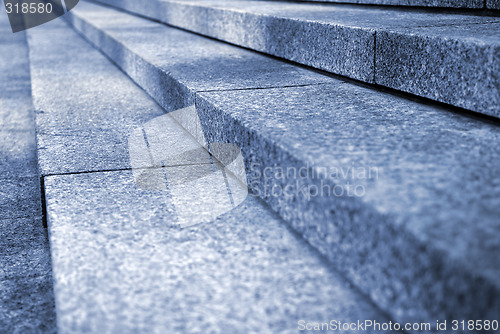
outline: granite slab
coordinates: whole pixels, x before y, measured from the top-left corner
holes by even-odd
[[[40,171],[42,175],[115,169],[130,168],[128,145],[128,137],[138,127],[147,121],[164,114],[163,110],[145,93],[107,59],[73,31],[63,21],[55,20],[28,32],[29,39],[33,94],[33,101],[36,111],[37,140]]]
[[[15,177],[25,177],[38,175],[37,168],[36,143],[34,129],[26,130],[3,130],[3,125],[0,131],[0,179],[11,179]],[[28,126],[25,117],[21,117],[15,116],[23,126],[23,127]],[[31,127],[34,128],[33,119],[31,119]],[[33,113],[33,108],[29,110]]]
[[[31,95],[30,72],[27,43],[25,33],[13,34],[10,28],[7,15],[0,13],[0,71],[2,75],[0,82],[0,333],[56,333],[55,314],[49,246],[46,232],[42,222],[40,182],[37,168],[34,117]]]
[[[131,333],[135,332],[176,333],[226,332],[237,333],[288,333],[298,331],[299,320],[314,321],[373,319],[381,322],[387,319],[325,263],[306,243],[292,232],[256,198],[249,196],[243,203],[215,219],[187,228],[176,228],[179,202],[175,202],[169,190],[145,190],[137,187],[132,171],[53,176],[46,177],[46,187],[59,333],[108,332]],[[190,219],[198,219],[199,212],[195,209],[198,203],[178,198],[183,204],[193,208]],[[189,169],[166,167],[170,176],[181,172],[180,179],[191,173]],[[208,183],[206,189],[217,193],[217,185]],[[185,191],[191,186],[184,183]]]
[[[500,52],[500,23],[485,23],[462,26],[425,27],[401,29],[397,31],[382,31],[377,33],[376,70],[375,81],[379,84],[427,98],[451,104],[465,109],[472,110],[495,117],[500,117]]]
[[[489,9],[500,9],[500,1],[496,0],[486,0],[486,7]]]
[[[41,218],[0,219],[0,330],[5,333],[57,333],[54,300],[52,285],[52,275],[49,249],[46,230],[42,226]]]
[[[133,131],[142,124],[163,114],[163,110],[106,59],[61,22],[51,22],[30,33],[31,61],[34,102],[37,113],[37,125],[40,168],[43,175],[76,172],[129,168],[127,140]],[[136,29],[117,30],[123,36],[127,36],[126,46],[146,50],[143,62],[134,54],[116,46],[123,44],[107,44],[108,50],[116,50],[108,55],[120,65],[164,106],[168,105],[170,110],[194,104],[194,94],[191,89],[205,90],[218,89],[244,89],[258,86],[256,75],[267,82],[267,87],[282,86],[284,81],[292,85],[317,84],[331,79],[318,74],[242,50],[230,53],[236,49],[220,43],[209,41],[198,46],[198,53],[188,45],[194,45],[190,34],[160,26],[152,36],[151,40],[138,37]],[[210,66],[205,56],[209,52],[213,52],[212,60],[228,64],[226,70]],[[153,49],[150,45],[164,45],[172,50],[170,58],[163,59],[162,53]],[[181,75],[181,81],[173,80],[166,74],[172,72]],[[138,26],[148,27],[148,21],[138,19]],[[180,62],[185,61],[188,54],[194,57],[184,67]],[[109,25],[113,20],[100,18],[100,23]],[[242,63],[252,63],[253,67],[242,69]],[[240,67],[239,75],[233,74]],[[117,20],[117,28],[123,25]],[[148,62],[155,60],[154,66]],[[131,27],[136,26],[132,19]],[[140,78],[133,75],[139,72]],[[100,76],[94,76],[97,70]],[[193,36],[200,41],[201,37]]]
[[[189,106],[194,103],[193,92],[202,91],[263,88],[310,85],[328,82],[330,78],[305,69],[249,51],[166,26],[108,8],[89,3],[83,3],[76,10],[75,15],[67,15],[73,26],[116,63],[165,108],[169,111]]]
[[[196,108],[207,141],[230,142],[240,147],[245,159],[249,189],[263,199],[315,247],[396,320],[408,321],[465,317],[494,317],[498,306],[498,287],[500,241],[497,237],[499,229],[500,170],[498,165],[500,132],[499,126],[441,109],[339,81],[337,84],[305,87],[244,91],[199,93]]]
[[[7,178],[4,177],[0,178],[0,219],[23,217],[30,217],[41,216],[42,212],[40,203],[41,195],[39,184],[40,178],[34,174],[30,176],[14,176]]]
[[[364,7],[345,5],[302,3],[286,3],[275,1],[237,1],[215,0],[204,1],[188,0],[151,1],[139,4],[133,1],[103,0],[99,2],[155,19],[165,23],[240,46],[366,82],[379,84],[409,93],[495,117],[499,117],[498,94],[498,79],[490,65],[498,63],[499,18],[494,16],[471,15],[403,10],[399,8]],[[460,90],[449,89],[453,85],[459,86]],[[413,72],[427,75],[404,75]],[[378,66],[389,63],[378,72]],[[397,50],[393,55],[392,48]]]
[[[299,87],[197,92],[195,111],[199,116],[203,139],[212,142],[232,143],[241,148],[247,168],[248,187],[259,195],[317,249],[339,268],[378,305],[398,320],[473,318],[492,316],[498,299],[489,297],[498,295],[496,257],[489,255],[498,253],[498,243],[495,237],[498,226],[498,170],[494,162],[499,153],[494,143],[498,135],[498,126],[452,112],[448,109],[416,102],[330,78],[331,84],[308,85]],[[377,12],[386,16],[388,21],[383,22],[355,15],[350,8],[342,20],[377,29],[389,22],[392,28],[433,25],[437,28],[448,25],[491,25],[497,19],[447,15],[436,16],[422,15],[411,16],[397,11]],[[100,9],[96,6],[81,6],[82,11],[72,10],[72,22],[82,34],[91,36],[101,30],[101,40],[114,39],[116,47],[123,49],[130,59],[142,50],[120,47],[128,32],[109,29],[103,24],[98,28],[98,17],[110,9]],[[293,180],[272,168],[281,167],[292,171],[320,172],[321,178],[313,173]],[[157,2],[151,1],[139,6],[144,10],[154,9],[166,17],[182,17],[182,13],[162,11]],[[124,68],[139,83],[151,73],[142,66]],[[301,18],[312,17],[319,14],[312,6],[313,10],[300,12]],[[202,144],[197,127],[184,126]],[[361,174],[353,179],[348,177],[353,167],[361,168]],[[269,6],[254,3],[253,11],[269,11]],[[168,110],[167,100],[148,92]],[[223,8],[227,2],[202,2]],[[399,22],[405,17],[416,17],[417,21]],[[244,12],[244,1],[234,3]],[[318,196],[320,190],[329,191],[328,196]],[[106,50],[107,41],[95,45]],[[460,193],[461,188],[467,189],[468,197]],[[328,20],[328,12],[317,20]],[[471,168],[478,168],[482,173],[472,173]],[[170,75],[167,80],[176,81],[176,75]],[[456,229],[457,224],[468,228]]]

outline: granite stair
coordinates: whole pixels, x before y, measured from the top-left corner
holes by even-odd
[[[332,319],[353,324],[362,319],[388,323],[390,319],[266,205],[232,174],[223,172],[224,168],[172,115],[183,117],[184,113],[168,113],[108,59],[59,19],[28,32],[33,100],[36,113],[38,155],[51,251],[58,333],[292,333]],[[141,160],[143,150],[136,134],[145,136],[148,148],[143,149],[154,158]],[[308,71],[298,70],[295,74],[300,85],[308,80]],[[292,65],[271,69],[284,74],[296,72]],[[226,185],[235,204],[225,208]],[[241,88],[250,87],[255,78],[235,83]],[[217,207],[223,211],[212,219],[206,220]],[[220,50],[231,56],[231,47],[221,45]],[[253,57],[249,51],[241,51],[240,56]],[[265,58],[256,54],[255,63]],[[172,156],[167,153],[173,150],[181,152]]]
[[[164,0],[131,1],[101,0],[81,2],[63,17],[1,41],[9,49],[0,56],[0,65],[7,78],[0,99],[2,166],[0,180],[4,188],[0,215],[5,247],[14,251],[0,256],[7,269],[1,273],[6,298],[21,293],[13,287],[16,264],[32,261],[36,265],[25,284],[44,313],[31,319],[28,310],[10,307],[0,319],[0,332],[43,331],[65,333],[207,333],[388,332],[385,324],[398,324],[394,333],[450,332],[452,320],[500,320],[500,92],[500,20],[497,0],[344,0],[340,1]],[[28,319],[33,326],[13,328],[10,319]],[[25,242],[36,256],[15,253]],[[436,321],[448,321],[448,330],[437,330]],[[12,105],[23,106],[13,117]]]
[[[67,16],[69,24],[126,73],[167,112],[185,108],[194,108],[193,117],[177,118],[178,123],[204,146],[204,141],[230,143],[240,148],[247,168],[245,180],[250,192],[257,195],[290,226],[378,307],[396,321],[405,322],[463,319],[496,319],[500,308],[498,274],[500,173],[497,161],[500,152],[497,144],[500,134],[497,120],[424,99],[419,99],[323,72],[195,34],[169,26],[97,4],[83,3]],[[231,14],[226,20],[212,20],[214,29],[231,20]],[[453,29],[441,22],[443,28],[433,27],[451,34]],[[190,7],[199,8],[216,2],[206,1]],[[157,19],[167,12],[156,8]],[[495,23],[491,22],[474,23],[476,27]],[[495,110],[499,103],[489,100]],[[186,2],[178,2],[177,6],[187,6]],[[179,13],[167,17],[179,18]],[[173,2],[161,1],[166,6]]]
[[[412,10],[406,7],[343,5],[328,3],[317,4],[304,2],[211,0],[207,1],[187,0],[151,0],[139,2],[131,0],[99,0],[101,3],[199,34],[363,82],[435,101],[498,118],[500,114],[499,88],[500,50],[500,21],[497,10],[477,15],[469,11],[452,12],[429,10]]]

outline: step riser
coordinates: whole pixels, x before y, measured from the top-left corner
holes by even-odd
[[[402,229],[398,229],[391,218],[369,209],[354,199],[336,199],[335,214],[331,212],[331,203],[328,198],[320,197],[292,203],[286,197],[261,197],[314,246],[341,270],[379,305],[390,313],[398,321],[416,321],[415,316],[426,322],[429,318],[454,319],[494,318],[494,311],[500,307],[498,290],[486,282],[447,260],[445,255],[427,248]],[[265,166],[291,166],[299,169],[306,164],[241,124],[230,115],[226,114],[211,103],[209,93],[198,93],[187,90],[181,83],[171,84],[177,80],[164,72],[156,70],[122,45],[120,53],[116,50],[121,44],[111,36],[82,20],[75,13],[68,16],[73,25],[137,82],[167,110],[172,109],[165,101],[181,106],[190,106],[196,93],[196,107],[208,141],[230,142],[240,146],[246,158],[247,167],[257,163],[262,173]],[[268,179],[257,183],[263,187],[277,185],[282,188],[296,180]],[[319,180],[303,180],[306,186],[319,186]],[[177,91],[185,92],[185,96],[169,95],[172,87]],[[379,259],[395,259],[382,264]],[[248,175],[250,187],[255,179]],[[389,244],[380,240],[393,240]],[[165,81],[169,84],[157,86]]]
[[[274,23],[272,18],[265,18],[243,13],[230,13],[231,22],[225,27],[207,25],[202,21],[193,21],[194,16],[207,17],[209,21],[216,22],[223,13],[217,10],[209,8],[201,8],[175,3],[162,5],[151,2],[140,6],[132,4],[105,3],[111,5],[182,28],[238,45],[294,61],[327,71],[363,81],[372,83],[374,75],[373,61],[374,39],[374,32],[360,29],[344,29],[334,26],[322,25],[302,26],[298,23],[285,20]],[[311,51],[311,46],[298,44],[294,40],[309,40],[317,42],[312,48],[323,56],[318,58]],[[293,38],[281,33],[288,30],[298,32]],[[273,25],[280,28],[274,33],[266,28]],[[160,13],[165,12],[171,13],[166,20]],[[256,38],[248,35],[249,30],[255,36],[261,36]],[[322,36],[319,44],[318,36]],[[356,41],[353,46],[352,39]],[[158,13],[154,17],[152,13]],[[280,49],[280,45],[285,47]]]
[[[404,24],[396,28],[382,29],[375,23],[367,26],[341,23],[334,21],[327,23],[281,17],[275,13],[268,15],[243,11],[238,7],[234,9],[201,4],[151,0],[140,4],[134,1],[101,0],[99,2],[158,20],[167,24],[258,51],[368,83],[373,83],[491,116],[500,117],[499,79],[489,69],[498,69],[500,65],[498,54],[500,47],[498,43],[490,45],[481,41],[477,42],[472,39],[449,38],[422,35],[410,24],[407,30]],[[470,21],[471,26],[466,26],[469,18],[457,16],[454,25],[463,25],[465,30],[476,27],[474,19]],[[416,22],[414,27],[440,26],[440,17],[421,23]],[[477,21],[482,24],[486,22],[496,22],[494,27],[483,26],[485,31],[498,29],[499,20],[490,18]],[[411,23],[414,17],[400,18]],[[332,12],[331,17],[339,14]]]

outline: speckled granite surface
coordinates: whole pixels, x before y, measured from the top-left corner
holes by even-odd
[[[330,84],[271,89],[197,93],[197,109],[208,140],[234,143],[242,147],[248,169],[256,162],[255,170],[248,171],[249,184],[291,225],[344,272],[374,300],[398,320],[406,320],[463,317],[479,318],[494,315],[499,291],[495,278],[497,274],[496,254],[499,246],[495,237],[498,230],[498,169],[493,162],[499,154],[492,138],[498,138],[498,126],[485,123],[442,109],[413,102],[333,79]],[[294,179],[286,178],[254,176],[270,165],[299,170],[303,167],[336,168],[345,171],[353,167],[378,170],[375,177],[359,177],[351,188],[360,186],[366,191],[360,196],[319,196],[305,193],[272,195],[273,185],[283,190]],[[120,62],[119,50],[109,51],[106,45],[127,46],[121,48],[127,56],[148,53],[138,44],[132,44],[126,29],[103,24],[99,16],[110,10],[84,4],[72,13],[72,22],[83,34],[91,36],[101,35],[95,44]],[[298,189],[312,185],[319,189],[325,184],[322,178],[308,176],[293,184]],[[145,65],[140,67],[123,67],[139,83],[149,77]],[[337,176],[326,179],[326,185],[349,189],[349,179]],[[157,58],[151,66],[168,67],[171,60],[167,56],[162,62]],[[437,25],[453,24],[454,16],[441,16],[445,20],[433,23]],[[387,21],[395,27],[400,26],[397,15]],[[422,19],[417,24],[429,23],[429,17],[416,15]],[[301,12],[302,17],[315,16],[317,12]],[[176,75],[167,75],[169,81],[177,81]],[[150,92],[163,106],[163,100]],[[471,23],[477,18],[463,17]],[[471,196],[462,196],[463,189]],[[346,18],[355,21],[356,15]]]
[[[22,129],[8,129],[8,123],[3,123],[0,128],[0,219],[20,217],[41,216],[39,180],[36,167],[36,151],[34,127],[32,118],[28,118]],[[0,106],[0,114],[12,114],[20,112],[13,104],[11,108],[3,108]],[[19,117],[15,122],[22,121]],[[2,99],[0,96],[0,105]]]
[[[42,225],[39,182],[36,160],[35,132],[30,87],[30,78],[27,47],[24,33],[12,34],[6,15],[0,15],[0,70],[2,77],[0,84],[0,333],[30,334],[41,333],[56,333],[55,314],[49,247],[46,232]]]
[[[55,176],[46,177],[46,187],[50,234],[54,271],[59,333],[256,333],[298,333],[298,320],[315,321],[372,319],[384,322],[384,317],[337,274],[330,269],[305,242],[289,231],[276,215],[271,213],[254,197],[249,196],[244,203],[212,222],[179,230],[171,226],[176,220],[176,208],[168,191],[150,191],[138,189],[131,171]]]
[[[466,109],[478,111],[491,116],[500,117],[500,35],[500,22],[494,23],[475,24],[466,26],[453,26],[407,28],[392,32],[381,31],[377,33],[376,73],[375,81],[379,84],[425,97],[458,106]]]
[[[496,25],[481,28],[483,23],[500,22],[498,17],[419,12],[395,8],[365,7],[361,8],[351,5],[296,3],[285,3],[277,1],[235,1],[217,0],[203,1],[189,0],[151,1],[143,2],[131,1],[101,0],[100,2],[153,18],[166,23],[231,43],[366,82],[379,84],[413,94],[496,117],[500,116],[498,101],[500,83],[495,70],[499,62],[500,28]],[[387,65],[379,50],[385,50],[388,46],[388,39],[400,45],[395,55],[389,52],[390,61]],[[427,44],[422,50],[421,42],[411,42],[417,34]],[[451,27],[450,34],[446,28],[439,29],[434,27]]]
[[[330,78],[311,71],[246,50],[232,46],[136,17],[88,3],[82,3],[78,8],[79,14],[92,19],[83,21],[77,16],[68,15],[67,17],[76,28],[80,32],[95,45],[102,50],[151,95],[170,111],[194,104],[193,91],[201,91],[266,88],[275,87],[311,85],[328,82]]]
[[[42,175],[76,172],[130,168],[128,157],[127,136],[139,125],[165,112],[143,91],[138,92],[135,85],[117,68],[109,65],[109,61],[60,21],[55,21],[28,32],[29,36],[33,91],[38,133],[39,161]],[[153,32],[166,30],[154,23],[149,40],[140,28],[149,29],[151,24],[144,20],[132,20],[127,42],[132,46],[146,42],[148,46],[141,56],[146,60],[122,51],[119,44],[107,44],[107,50],[113,54],[113,59],[132,73],[148,73],[134,78],[169,109],[177,109],[194,103],[194,98],[189,89],[195,87],[200,90],[229,89],[243,89],[261,86],[275,87],[275,86],[316,84],[331,81],[327,77],[249,52],[172,29],[165,35]],[[122,26],[119,13],[116,20],[113,16],[102,18],[98,21],[104,25],[116,24]],[[173,73],[183,78],[182,83],[169,79],[164,72]],[[166,61],[171,65],[160,70],[151,64],[158,65]],[[105,41],[111,40],[94,34],[89,39],[101,38]],[[53,71],[54,63],[62,71]],[[252,64],[251,70],[241,64]],[[156,45],[163,48],[164,52],[155,49]],[[198,41],[203,41],[201,46],[195,46]],[[48,35],[53,36],[50,40],[43,37]],[[188,54],[193,58],[186,62]],[[56,90],[49,87],[61,87]],[[133,94],[135,99],[128,99]]]
[[[119,69],[110,65],[109,61],[69,29],[57,29],[66,26],[62,20],[56,20],[27,32],[30,49],[30,60],[32,79],[33,101],[36,112],[38,155],[40,173],[44,175],[73,172],[130,168],[127,141],[128,134],[139,125],[165,112],[144,93],[137,94],[137,87],[125,77]]]
[[[196,107],[208,141],[226,140],[240,146],[247,160],[249,182],[264,199],[303,235],[377,302],[399,319],[411,320],[415,316],[423,319],[463,317],[494,317],[499,306],[498,267],[500,212],[500,167],[495,162],[499,156],[500,127],[433,107],[420,104],[367,89],[340,82],[334,85],[252,91],[199,93]],[[266,175],[265,167],[280,166],[285,173]],[[303,169],[310,173],[303,176],[288,176],[287,168],[297,171]],[[312,172],[327,168],[327,175]],[[284,191],[273,193],[273,187]]]
[[[486,0],[486,4],[487,8],[492,9],[500,9],[500,1],[498,0]]]
[[[49,333],[56,333],[56,319],[52,281],[52,272],[49,247],[46,231],[42,226],[41,218],[0,219],[0,333],[24,333],[28,334]]]
[[[137,333],[228,333],[288,333],[298,331],[298,321],[353,321],[368,319],[387,321],[380,311],[329,266],[326,262],[258,199],[250,196],[234,208],[226,208],[228,201],[219,200],[219,196],[229,192],[235,203],[238,196],[246,196],[246,188],[238,192],[235,188],[239,183],[231,176],[205,178],[212,173],[221,171],[210,164],[194,164],[208,158],[206,152],[193,150],[194,139],[175,123],[167,122],[163,112],[158,118],[159,107],[125,76],[61,22],[52,22],[29,34],[33,63],[35,102],[38,111],[37,122],[45,147],[64,151],[55,156],[44,153],[40,160],[46,167],[44,180],[54,276],[54,287],[59,333]],[[120,144],[120,150],[113,151],[118,163],[129,160],[143,142],[133,146],[131,138],[142,129],[154,164],[165,159],[165,153],[153,147],[199,153],[199,158],[176,162],[176,166],[157,169],[138,163],[147,172],[138,178],[135,170],[96,172],[87,159],[99,161],[98,149],[108,144],[106,140],[96,140],[93,147],[87,145],[88,128],[105,131],[113,132],[108,140]],[[48,65],[59,58],[51,53],[68,53],[74,60],[96,65],[102,74],[98,79],[81,65],[52,67]],[[70,87],[68,95],[55,103],[56,95],[45,89],[48,84]],[[307,80],[309,72],[288,66],[290,74]],[[69,149],[58,138],[66,135],[75,141]],[[199,221],[199,225],[179,228],[180,221]],[[215,220],[204,218],[229,209]],[[192,179],[196,179],[199,192],[194,195]],[[65,171],[84,172],[75,174],[49,175]],[[311,79],[323,77],[312,73]],[[140,74],[146,67],[137,66]],[[183,123],[182,115],[175,115]]]
[[[33,114],[30,91],[30,77],[26,43],[24,34],[14,35],[10,30],[7,18],[1,18],[0,23],[0,41],[3,51],[0,57],[0,70],[2,74],[2,80],[0,84],[0,181],[2,185],[0,189],[0,219],[33,216],[41,215],[39,200],[40,196],[36,166],[36,156]]]

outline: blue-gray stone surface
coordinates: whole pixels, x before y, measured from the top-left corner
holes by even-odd
[[[41,215],[39,179],[37,171],[35,136],[33,123],[33,119],[30,117],[31,129],[27,123],[25,129],[21,130],[4,130],[3,123],[0,127],[0,181],[2,185],[0,189],[0,219],[20,217],[32,217]],[[13,105],[13,109],[0,107],[0,113],[17,113],[18,111]],[[34,113],[32,107],[30,112]],[[2,99],[0,96],[0,105]]]
[[[298,320],[315,321],[372,319],[383,322],[386,318],[325,263],[305,242],[290,231],[276,215],[272,213],[257,199],[250,196],[239,206],[212,222],[178,230],[170,225],[176,220],[176,208],[168,191],[138,190],[131,171],[104,172],[45,177],[54,274],[59,333],[251,333],[287,333],[298,332]]]
[[[500,137],[498,125],[485,123],[449,110],[415,102],[330,78],[329,84],[276,88],[205,92],[197,91],[196,107],[207,140],[214,142],[231,142],[241,147],[249,168],[256,167],[247,173],[249,184],[275,210],[380,306],[398,320],[416,320],[494,317],[498,304],[499,287],[496,281],[499,247],[496,236],[498,232],[499,167],[495,163],[500,153],[495,143]],[[151,45],[131,44],[127,29],[104,24],[101,16],[112,10],[84,4],[70,15],[72,24],[117,63],[141,85],[150,77],[147,63],[136,67],[127,66],[120,57],[130,58],[150,51]],[[274,176],[262,178],[263,168],[274,167],[311,170],[333,167],[345,172],[351,167],[376,168],[375,176],[355,178],[356,183],[349,185],[346,177],[333,176],[293,179]],[[272,195],[272,186],[282,189],[289,185],[321,188],[325,185],[346,191],[361,187],[365,192],[359,196],[319,196],[305,193]],[[441,15],[442,21],[432,23],[428,15],[416,15],[420,20],[417,25],[430,24],[436,25],[459,24],[455,16]],[[164,103],[171,97],[180,99],[166,89],[160,99],[147,85],[146,90],[167,110],[172,107]],[[175,82],[183,78],[168,72],[166,77],[157,88],[170,87],[162,82]],[[171,60],[167,55],[164,60],[149,63],[151,67],[166,68]],[[396,16],[389,21],[393,27],[401,27],[401,16]],[[483,18],[463,17],[463,22],[477,23]],[[137,22],[124,13],[117,13],[123,21]],[[318,15],[313,11],[301,13],[302,17]],[[493,24],[496,19],[486,18],[486,24]],[[354,21],[363,17],[353,16],[345,18]],[[383,22],[372,22],[372,26],[383,26]],[[157,2],[148,2],[144,9]],[[162,35],[169,28],[160,28]],[[152,31],[147,38],[154,40]],[[386,12],[387,17],[396,12]]]
[[[129,168],[127,141],[128,135],[139,125],[165,112],[143,92],[136,92],[136,86],[126,78],[118,68],[109,65],[109,61],[89,45],[61,22],[51,22],[29,32],[33,92],[38,134],[39,162],[42,175],[88,171],[109,170]],[[194,103],[194,97],[189,88],[205,91],[217,89],[244,89],[262,86],[273,87],[314,84],[330,81],[327,77],[284,63],[174,29],[170,29],[141,19],[127,21],[135,29],[126,28],[128,42],[131,47],[148,45],[139,56],[123,52],[119,45],[108,43],[107,48],[114,60],[132,73],[148,72],[147,76],[135,77],[149,92],[170,109],[177,109]],[[99,17],[99,22],[104,25],[124,26],[118,15]],[[177,74],[183,82],[170,80],[165,72]],[[159,69],[161,59],[171,66]],[[82,4],[73,10],[85,9],[90,4]],[[87,37],[91,40],[100,37],[94,34]],[[123,36],[122,32],[117,28],[117,36]],[[242,67],[248,63],[253,64],[251,68]],[[156,47],[163,47],[164,52],[160,52]],[[104,14],[113,14],[112,9]],[[126,98],[135,95],[133,100]],[[196,42],[203,41],[200,46]]]
[[[54,277],[54,288],[59,333],[151,332],[160,333],[237,333],[260,332],[287,333],[297,331],[299,321],[329,321],[331,317],[354,322],[360,319],[388,320],[385,316],[323,260],[316,251],[292,231],[257,198],[248,196],[243,203],[214,220],[185,228],[178,225],[181,219],[195,221],[224,205],[212,197],[230,192],[233,197],[247,190],[232,176],[203,178],[209,171],[221,172],[216,162],[200,165],[194,163],[208,158],[207,152],[198,143],[200,157],[160,169],[151,168],[160,158],[151,151],[153,164],[139,165],[139,170],[126,163],[120,171],[97,171],[85,165],[76,169],[72,157],[97,159],[94,151],[107,141],[101,141],[95,146],[85,146],[86,128],[99,124],[93,131],[112,129],[114,141],[121,145],[111,158],[127,162],[138,148],[130,145],[130,138],[143,128],[149,149],[163,144],[163,150],[176,150],[179,146],[191,152],[196,141],[171,118],[162,112],[146,94],[121,73],[107,76],[118,69],[60,21],[50,23],[29,34],[33,63],[35,104],[37,108],[37,123],[45,147],[54,146],[54,150],[64,150],[66,143],[60,143],[59,134],[67,134],[76,140],[75,148],[82,147],[77,153],[62,152],[55,161],[45,152],[40,161],[46,165],[44,181]],[[57,58],[57,52],[69,54],[74,62],[84,61],[96,65],[102,75],[91,81],[95,75],[76,64],[74,69]],[[44,88],[49,84],[64,87],[70,83],[80,90],[63,94],[60,102],[49,101],[57,96]],[[200,179],[197,201],[208,201],[211,207],[204,206],[190,197],[193,192],[191,179]],[[306,78],[310,72],[287,66],[285,72]],[[89,99],[95,99],[91,106],[107,106],[100,109],[81,109]],[[83,84],[68,78],[73,75],[89,82]],[[164,124],[164,134],[153,127]],[[143,73],[147,67],[137,66],[137,73]],[[58,67],[42,66],[52,61]],[[67,171],[86,173],[56,174]],[[184,122],[179,114],[174,118]]]
[[[145,94],[138,90],[117,67],[110,66],[110,62],[77,35],[60,19],[28,31],[32,80],[33,99],[36,115],[38,157],[41,175],[45,175],[76,172],[129,168],[127,139],[132,130],[146,121],[163,114],[163,110]]]
[[[500,288],[498,284],[500,243],[497,237],[500,232],[500,168],[497,163],[500,153],[497,143],[500,139],[500,127],[496,124],[489,124],[441,109],[417,103],[346,83],[339,82],[333,85],[248,91],[202,93],[198,95],[197,108],[201,123],[208,141],[227,141],[240,146],[247,160],[249,185],[307,239],[380,305],[400,320],[464,317],[495,317],[499,306]],[[287,176],[287,167],[297,171],[306,168],[310,173],[303,177]],[[284,175],[266,175],[265,167],[282,167]],[[363,170],[365,174],[333,174],[332,170],[348,173],[349,169]],[[311,174],[326,167],[329,174]],[[272,188],[285,190],[290,187],[291,191],[273,192]]]
[[[0,192],[0,219],[33,216],[41,215],[39,199],[40,199],[39,183],[36,162],[35,136],[33,121],[33,109],[30,91],[30,76],[26,42],[24,34],[13,35],[8,24],[8,20],[1,19],[0,28],[2,51],[0,58],[0,70],[2,74],[2,80],[0,84],[0,181],[2,185]]]
[[[375,81],[379,84],[471,110],[477,111],[500,118],[500,22],[461,26],[421,27],[400,29],[396,32],[390,31],[381,31],[377,32],[376,71]]]
[[[262,88],[313,85],[331,81],[326,76],[274,59],[177,29],[170,28],[160,24],[88,3],[82,3],[76,10],[76,15],[68,15],[68,18],[77,30],[85,34],[86,38],[103,51],[163,106],[168,106],[170,110],[192,105],[194,101],[194,92],[220,90]]]
[[[166,1],[150,0],[146,2],[106,0],[100,2],[159,20],[165,23],[245,47],[369,83],[375,83],[455,106],[496,117],[500,116],[498,99],[500,84],[496,69],[499,63],[500,21],[499,17],[452,14],[403,10],[395,8],[371,8],[348,5],[297,3],[286,3],[274,1],[238,1],[216,0],[204,1],[188,0]],[[391,48],[397,51],[393,56]]]
[[[31,98],[30,77],[28,52],[24,33],[12,34],[6,15],[0,15],[0,70],[2,77],[0,84],[0,333],[56,333],[55,314],[49,247],[46,231],[43,227],[41,210],[39,180],[36,157],[34,114]]]
[[[15,219],[0,219],[0,333],[56,333],[56,319],[52,281],[52,274],[49,247],[46,231],[42,226],[41,218],[19,218]]]
[[[486,4],[487,8],[492,9],[500,9],[500,1],[498,0],[486,0]]]

